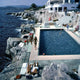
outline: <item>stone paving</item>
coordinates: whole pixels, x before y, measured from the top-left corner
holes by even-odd
[[[55,63],[62,63],[66,64],[69,68],[69,69],[71,72],[73,68],[74,69],[78,70],[78,66],[80,65],[80,59],[79,55],[74,56],[78,59],[76,59],[72,56],[74,55],[70,56],[69,57],[68,55],[66,60],[64,56],[63,57],[62,55],[63,59],[59,58],[62,56],[56,56],[58,57],[54,56],[55,57],[47,56],[38,56],[38,50],[39,46],[38,48],[39,42],[39,38],[40,34],[38,33],[40,33],[39,29],[41,28],[36,28],[36,34],[35,35],[37,36],[38,40],[37,48],[35,51],[34,44],[33,42],[32,46],[30,42],[27,46],[26,44],[28,51],[26,52],[31,52],[30,59],[29,58],[29,63],[33,63],[36,62],[37,63],[38,62],[39,63],[40,71],[39,72],[40,76],[36,78],[30,79],[33,80],[42,80],[41,77],[42,71],[45,65],[46,66],[47,66],[54,62]],[[22,78],[18,80],[27,80],[26,77],[27,76],[22,76]],[[50,26],[50,28],[55,28],[55,26]],[[26,57],[24,62],[28,62],[26,60]],[[44,28],[43,27],[43,29],[44,29]],[[76,64],[76,65],[75,66],[75,64]],[[29,80],[29,79],[28,78],[28,80]]]

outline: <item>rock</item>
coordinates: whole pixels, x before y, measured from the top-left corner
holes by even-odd
[[[13,38],[9,37],[7,40],[7,41],[6,54],[9,55],[10,55],[10,50],[11,48],[16,46],[21,42],[21,38]]]
[[[21,12],[14,12],[10,14],[13,16],[21,16]]]
[[[15,16],[15,13],[10,14],[13,16]]]
[[[28,18],[28,13],[24,13],[22,16],[23,20],[24,19]]]
[[[6,15],[11,15],[13,13],[6,13]]]
[[[34,30],[34,27],[31,27],[31,25],[26,24],[28,25],[23,24],[19,27],[21,28],[21,33],[24,34],[28,33],[33,30]]]
[[[15,80],[16,76],[14,76],[9,80]]]
[[[16,74],[17,76],[20,72],[20,68],[21,70],[22,63],[26,62],[27,64],[29,62],[29,58],[30,54],[31,53],[27,52],[27,48],[28,47],[24,46],[21,48],[20,49],[17,45],[16,47],[13,47],[11,48],[14,55],[16,51],[14,51],[14,49],[19,50],[16,54],[16,55],[13,59],[11,63],[12,64],[10,64],[5,68],[4,69],[0,74],[0,80],[14,80]],[[22,79],[20,80],[26,80],[24,79],[20,78]]]
[[[24,12],[21,12],[21,18],[24,14]]]
[[[20,56],[24,57],[23,56],[25,57],[25,55],[22,55],[22,53],[25,54],[27,53],[27,47],[23,46],[24,47],[20,47],[18,44],[22,41],[24,40],[20,38],[8,38],[7,42],[6,53],[6,54],[11,56],[11,58],[15,60],[15,56],[17,59],[20,59]]]
[[[71,76],[68,76],[66,72],[68,71],[68,67],[64,64],[63,63],[61,64],[57,64],[53,63],[49,66],[44,67],[42,74],[42,80],[74,80],[69,77]]]
[[[29,33],[29,30],[23,29],[21,29],[21,33],[24,34]]]
[[[11,56],[14,58],[21,49],[21,47],[17,46],[12,48],[11,47],[10,52]]]

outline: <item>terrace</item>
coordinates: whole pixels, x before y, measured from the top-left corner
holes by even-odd
[[[40,30],[46,30],[50,28],[36,28],[36,34],[34,35],[36,35],[38,39],[37,47],[36,51],[34,48],[34,44],[33,44],[31,53],[30,58],[30,60],[59,60],[72,59],[80,59],[80,54],[79,56],[80,53],[74,55],[74,54],[69,55],[71,54],[68,55],[64,53],[66,55],[39,55],[39,49],[40,45],[39,47],[40,41]],[[79,37],[78,37],[70,31],[69,30],[65,30],[65,31],[69,36],[75,40],[76,44],[78,44],[80,48],[80,39]],[[49,29],[53,29],[55,28],[51,28]],[[79,50],[79,52],[80,52],[80,51]]]

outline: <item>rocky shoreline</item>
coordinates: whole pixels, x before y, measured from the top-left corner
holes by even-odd
[[[27,62],[28,64],[29,60],[30,52],[27,52],[28,50],[27,51],[28,47],[27,46],[31,45],[29,44],[26,46],[25,45],[22,47],[19,46],[20,42],[23,42],[24,44],[24,40],[27,38],[22,37],[24,38],[19,37],[21,38],[15,38],[9,37],[7,40],[7,42],[6,51],[5,51],[7,55],[11,57],[12,60],[9,65],[5,68],[4,68],[0,74],[0,80],[10,80],[10,78],[18,74],[19,74],[21,67],[23,62]],[[7,13],[6,15],[16,16],[17,17],[21,17],[24,21],[26,19],[31,23],[32,20],[32,24],[30,25],[28,24],[23,24],[20,26],[21,32],[20,30],[21,36],[27,34],[29,34],[32,30],[34,33],[34,27],[31,25],[34,24],[35,23],[32,16],[34,13],[33,11],[26,11],[28,12],[25,11],[23,12],[19,12]]]
[[[21,31],[20,29],[21,37],[19,38],[15,38],[9,37],[7,40],[6,54],[10,56],[11,56],[12,61],[0,74],[0,80],[14,80],[14,79],[20,72],[21,67],[24,62],[29,63],[30,51],[28,51],[29,45],[30,47],[32,46],[30,42],[29,43],[25,45],[25,42],[24,43],[25,40],[30,38],[29,35],[32,31],[33,35],[35,33],[35,29],[34,25],[37,21],[37,20],[33,15],[36,13],[33,11],[25,11],[23,12],[19,12],[7,13],[7,15],[15,16],[17,17],[21,17],[21,19],[25,19],[29,22],[26,24],[22,24],[20,27]],[[71,72],[71,69],[75,68],[78,69],[78,68],[72,66],[75,66],[75,63],[78,62],[77,65],[78,67],[79,65],[80,60],[79,62],[79,60],[73,60],[71,61],[70,59],[70,62],[67,60],[63,61],[59,61],[59,62],[59,64],[55,63],[58,62],[58,61],[38,61],[40,64],[40,68],[42,68],[40,74],[41,75],[38,79],[37,77],[36,80],[51,80],[49,79],[54,80],[78,80],[78,76],[76,79],[74,79],[72,74],[66,72]],[[24,45],[20,45],[20,43],[24,44]],[[70,76],[68,75],[72,75],[72,79]],[[49,66],[46,64],[50,64],[50,66]],[[22,79],[20,80],[24,80],[26,79]],[[34,62],[33,60],[32,64]],[[31,24],[28,23],[33,23]],[[70,69],[69,67],[70,65]],[[53,77],[54,75],[54,79]]]
[[[6,15],[16,16],[17,17],[21,17],[21,19],[24,19],[25,21],[25,19],[31,22],[31,21],[35,22],[33,21],[37,22],[37,19],[34,17],[35,11],[31,10],[24,10],[24,12],[16,12],[10,13],[6,13]]]

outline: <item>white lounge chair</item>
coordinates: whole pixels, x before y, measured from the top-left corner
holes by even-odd
[[[23,63],[22,66],[20,73],[20,75],[25,75],[27,71],[27,68],[28,64],[27,63]]]
[[[19,44],[19,47],[23,47],[24,45],[23,41],[22,43],[21,41]]]

